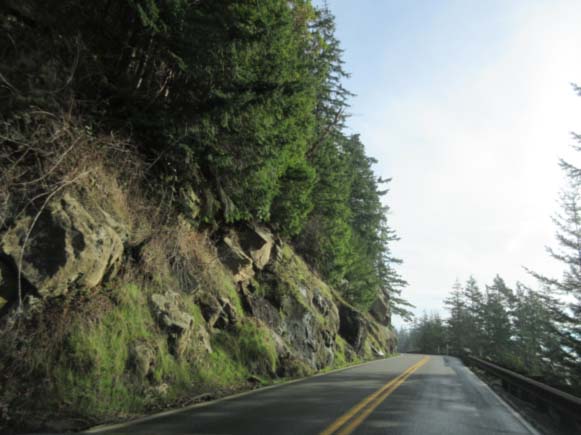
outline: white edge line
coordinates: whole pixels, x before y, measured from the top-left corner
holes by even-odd
[[[468,366],[464,365],[470,374],[478,380],[485,388],[489,390],[496,399],[517,419],[531,434],[536,435],[544,435],[535,428],[512,406],[508,403],[498,394],[486,383],[471,370]]]
[[[381,358],[352,365],[309,376],[291,380],[250,390],[205,402],[197,403],[180,408],[168,410],[138,418],[129,421],[118,423],[99,425],[80,432],[80,434],[90,434],[99,433],[106,431],[120,429],[163,417],[177,414],[194,409],[212,405],[221,402],[231,400],[242,397],[288,385],[305,381],[315,378],[320,377],[385,360],[392,360],[404,356],[401,353],[395,356],[386,358]],[[203,397],[205,394],[193,397]]]

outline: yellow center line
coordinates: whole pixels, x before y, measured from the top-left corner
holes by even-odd
[[[347,426],[337,433],[339,435],[347,435],[353,432],[376,407],[381,403],[413,373],[428,361],[429,357],[426,356],[416,363],[411,366],[398,376],[384,385],[384,386],[367,397],[348,411],[319,434],[322,435],[331,435],[340,429],[361,411],[365,410]]]
[[[352,433],[385,399],[411,376],[411,375],[428,361],[429,357],[425,357],[415,366],[413,370],[409,371],[402,376],[392,385],[376,400],[360,414],[346,427],[341,430],[337,435],[348,435]]]

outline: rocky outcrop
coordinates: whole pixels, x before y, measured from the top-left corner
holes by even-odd
[[[376,321],[382,325],[387,326],[391,324],[390,305],[389,296],[386,292],[382,290],[379,294],[377,298],[372,305],[369,311]]]
[[[374,356],[382,357],[395,352],[397,340],[396,336],[391,326],[387,326],[387,327],[375,322],[368,322],[367,325],[370,341],[370,349],[373,353]]]
[[[271,258],[271,254],[274,244],[274,239],[269,230],[264,227],[257,225],[244,225],[239,230],[230,229],[222,239],[219,248],[220,259],[230,270],[233,274],[236,282],[245,283],[254,277],[255,272],[263,269],[269,262]]]
[[[362,351],[368,332],[367,321],[361,312],[358,311],[351,306],[345,303],[340,303],[339,311],[340,321],[339,333],[345,340],[349,344],[353,347],[356,352]]]
[[[267,299],[251,292],[246,288],[242,288],[240,294],[244,308],[248,314],[260,320],[264,323],[277,334],[282,334],[284,329],[283,326],[283,319],[278,309]]]
[[[215,296],[209,293],[202,293],[197,299],[197,303],[206,322],[210,328],[227,329],[236,326],[239,320],[238,315],[231,301],[227,298],[220,296]]]
[[[333,363],[334,355],[334,336],[336,332],[328,328],[321,322],[316,317],[313,313],[301,304],[289,299],[288,304],[283,308],[287,316],[284,321],[284,332],[283,337],[298,355],[315,369],[320,369]]]
[[[244,226],[238,231],[240,243],[240,245],[244,251],[248,253],[252,260],[255,268],[261,270],[270,262],[271,253],[274,243],[274,239],[272,233],[265,227],[257,225],[253,225],[251,226]]]
[[[82,316],[72,316],[77,334],[56,352],[51,362],[73,376],[64,389],[73,390],[89,375],[96,386],[104,376],[114,395],[114,384],[121,383],[132,395],[142,395],[147,403],[168,405],[168,401],[192,396],[192,391],[210,393],[271,378],[303,376],[351,362],[384,356],[394,351],[395,339],[389,324],[388,298],[383,294],[368,312],[362,312],[346,302],[313,271],[289,245],[277,239],[264,226],[242,225],[226,229],[215,245],[190,222],[186,222],[174,238],[132,237],[133,245],[128,242],[128,229],[114,211],[88,207],[77,195],[66,194],[61,198],[49,203],[32,228],[28,242],[23,243],[36,215],[22,216],[0,236],[0,325],[14,319],[31,321],[34,326],[38,314],[63,304],[62,316],[70,308],[84,310]],[[24,311],[13,310],[11,302],[16,296],[16,267],[23,244],[22,280],[25,290],[31,290],[23,299]],[[23,388],[19,370],[11,372],[11,394],[0,392],[0,400],[16,403]],[[116,275],[124,254],[125,244],[128,244],[126,273],[94,292],[86,292]],[[193,202],[183,209],[191,221],[197,213],[195,197],[183,194]],[[42,393],[44,387],[30,384],[25,387]],[[176,239],[181,257],[176,264]],[[66,293],[72,297],[61,300],[55,297]],[[58,326],[66,331],[68,318]],[[137,256],[134,240],[141,240]],[[102,364],[118,358],[110,367]],[[18,359],[22,353],[15,349],[13,353]],[[33,342],[34,336],[21,342]]]
[[[221,244],[219,246],[219,253],[220,259],[228,269],[232,272],[235,282],[239,283],[248,281],[254,276],[253,263],[252,259],[246,254],[240,245],[239,240],[235,232],[231,231],[227,235],[223,237]]]
[[[246,292],[244,300],[249,307],[252,315],[260,319],[283,339],[289,350],[289,355],[282,354],[280,357],[282,366],[289,364],[286,369],[292,371],[307,367],[311,370],[317,370],[333,364],[336,348],[335,340],[339,327],[339,316],[337,308],[333,302],[331,291],[286,244],[278,243],[271,254],[271,258],[264,271],[257,276],[261,291],[253,293]]]
[[[194,317],[180,310],[180,294],[170,291],[164,294],[153,294],[150,298],[151,307],[160,327],[165,331],[168,336],[168,344],[171,352],[174,356],[179,357],[184,353],[188,346],[191,339],[194,328]]]
[[[40,295],[44,297],[52,297],[65,294],[72,288],[90,289],[98,285],[107,277],[115,274],[121,260],[128,231],[126,227],[101,208],[89,211],[72,194],[65,194],[62,198],[52,201],[38,216],[31,214],[20,218],[0,238],[0,253],[10,259],[11,263],[18,266],[22,257],[21,278]]]

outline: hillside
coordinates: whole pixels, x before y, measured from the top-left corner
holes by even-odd
[[[341,86],[345,73],[331,13],[303,1],[158,1],[151,0],[95,1],[90,10],[77,0],[52,1],[5,1],[0,8],[2,30],[0,82],[0,430],[78,429],[103,421],[121,419],[188,402],[201,393],[213,397],[393,353],[396,341],[391,325],[391,313],[407,313],[399,293],[406,282],[397,274],[390,247],[397,238],[387,221],[386,193],[358,136],[344,134],[350,93]]]

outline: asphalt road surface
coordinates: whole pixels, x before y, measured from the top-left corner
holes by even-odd
[[[403,355],[398,357],[378,361],[341,371],[245,395],[198,406],[192,409],[127,425],[94,430],[90,433],[123,435],[248,434],[347,435],[352,434],[437,435],[454,435],[531,434],[535,433],[487,387],[457,359],[452,357],[413,355]]]

